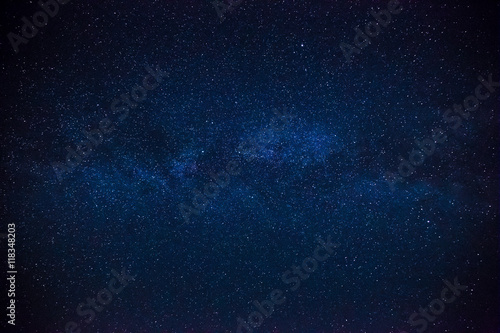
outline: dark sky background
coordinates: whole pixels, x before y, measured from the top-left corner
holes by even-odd
[[[254,333],[381,333],[418,332],[407,323],[411,314],[440,296],[444,280],[457,280],[470,287],[441,313],[425,332],[488,333],[499,332],[498,149],[500,87],[454,132],[443,120],[443,113],[472,93],[480,75],[499,81],[499,1],[401,1],[404,10],[348,64],[338,44],[353,43],[356,25],[362,27],[371,20],[370,9],[386,9],[387,1],[243,1],[221,22],[209,1],[72,1],[59,7],[59,13],[15,54],[6,36],[10,32],[20,33],[22,16],[30,17],[40,8],[35,1],[5,1],[0,22],[2,142],[2,233],[6,233],[8,223],[16,223],[17,312],[15,329],[9,325],[3,311],[0,332],[63,332],[67,321],[77,321],[82,332],[187,333],[236,332],[238,316],[246,319],[255,309],[251,302],[267,300],[272,289],[283,289],[287,298]],[[168,73],[161,84],[148,95],[85,160],[59,182],[50,163],[64,161],[66,145],[73,147],[85,138],[80,130],[96,129],[102,118],[118,119],[109,108],[113,100],[143,81],[148,63]],[[416,139],[424,139],[438,126],[445,130],[449,138],[392,192],[384,178],[386,171],[397,172],[399,154],[407,159]],[[191,204],[194,188],[203,191],[203,186],[231,160],[241,161],[241,172],[186,225],[177,206]],[[319,236],[326,239],[329,234],[340,246],[295,292],[280,279],[283,273],[313,253]],[[125,268],[136,277],[88,324],[75,312],[78,305],[107,286],[113,271]],[[288,126],[259,147],[249,163],[236,151],[242,141],[254,138],[275,118],[274,109],[294,115]],[[6,280],[2,277],[1,308],[7,307]],[[2,263],[7,259],[7,240],[0,238]]]

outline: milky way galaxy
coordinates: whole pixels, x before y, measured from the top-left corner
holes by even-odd
[[[500,98],[499,43],[499,3],[494,1],[362,1],[208,0],[186,1],[42,1],[6,1],[2,24],[2,193],[1,256],[3,263],[2,309],[15,303],[15,308],[3,311],[0,332],[213,333],[395,333],[408,332],[491,333],[499,331],[499,197],[498,114]]]

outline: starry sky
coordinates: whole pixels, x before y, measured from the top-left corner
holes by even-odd
[[[16,54],[7,37],[10,31],[21,35],[22,19],[40,10],[37,1],[4,1],[0,45],[2,176],[2,234],[7,232],[7,223],[16,223],[17,301],[16,327],[10,326],[3,312],[0,332],[66,332],[65,325],[73,320],[82,332],[163,333],[208,333],[237,332],[237,317],[245,319],[255,310],[253,300],[264,301],[274,289],[283,289],[286,299],[253,333],[415,333],[407,318],[439,296],[446,280],[458,280],[469,288],[428,325],[426,332],[493,333],[499,331],[499,178],[498,133],[499,88],[454,132],[443,120],[443,113],[475,91],[479,75],[499,81],[499,1],[402,1],[402,11],[348,64],[339,43],[353,43],[357,28],[373,20],[369,11],[387,9],[387,1],[328,1],[242,0],[221,18],[208,0],[68,1]],[[407,159],[416,139],[427,138],[436,126],[445,129],[448,139],[392,191],[383,175],[398,171],[399,155]],[[110,119],[115,129],[78,165],[60,181],[51,163],[65,161],[67,146],[74,147],[85,138],[81,131],[97,129],[102,119]],[[282,279],[282,274],[313,254],[319,239],[329,238],[339,246],[294,292]],[[135,276],[88,324],[76,311],[78,305],[95,296],[123,269]],[[238,161],[241,170],[186,223],[178,205],[193,206],[192,198],[232,161]],[[143,82],[147,67],[163,71],[161,82],[121,120],[111,108],[113,101]],[[243,142],[253,142],[264,133],[269,135],[247,156],[238,149]],[[268,130],[283,114],[289,115],[282,131]],[[7,241],[1,237],[2,261],[6,263]],[[6,281],[2,277],[2,308],[6,306]]]

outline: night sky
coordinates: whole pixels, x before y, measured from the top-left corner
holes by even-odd
[[[23,20],[42,10],[37,1],[4,1],[0,29],[2,215],[0,245],[2,255],[1,332],[200,333],[400,333],[405,332],[500,333],[499,274],[499,173],[500,38],[498,1],[325,1],[248,0],[220,1],[217,8],[208,0],[67,1],[48,7],[47,23],[33,32]],[[16,282],[16,326],[7,323],[7,236],[8,224],[15,224]],[[390,7],[392,19],[382,15],[374,37],[366,37],[365,25]]]

